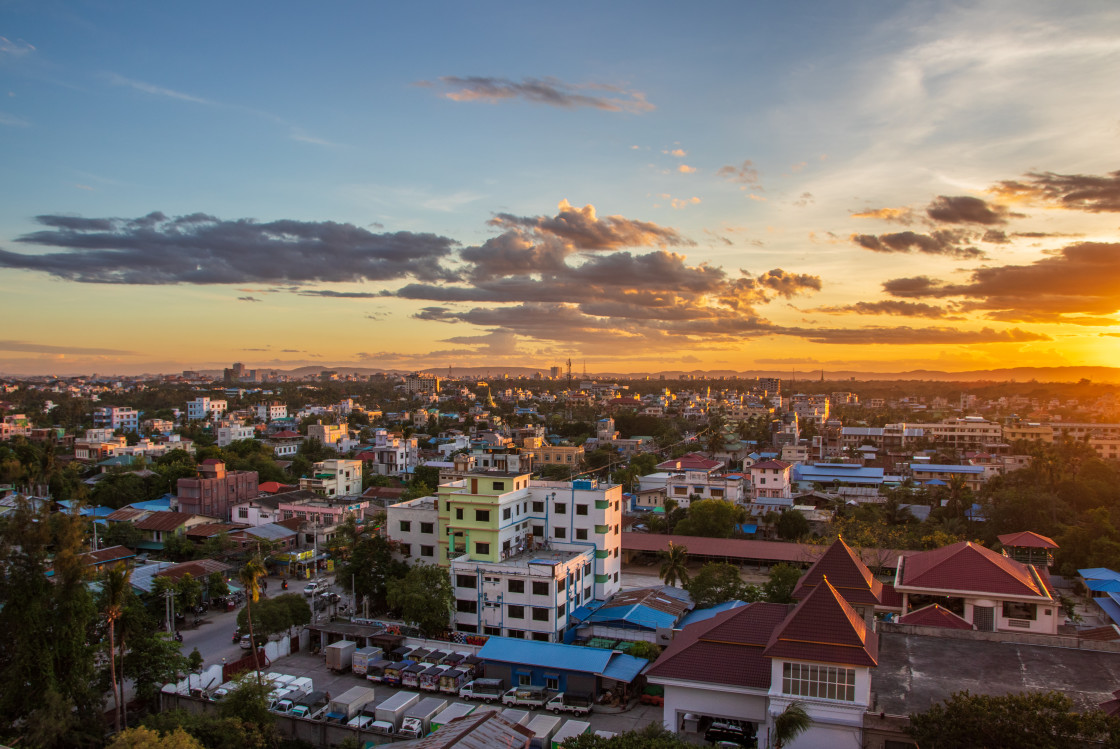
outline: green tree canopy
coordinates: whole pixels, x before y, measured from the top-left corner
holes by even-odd
[[[448,571],[440,566],[418,563],[410,568],[405,577],[388,581],[387,600],[389,605],[407,621],[415,623],[425,636],[439,635],[447,629],[454,601],[454,595]]]
[[[782,563],[773,566],[770,571],[768,580],[763,586],[763,596],[766,601],[774,603],[793,603],[792,595],[802,572],[796,567]]]
[[[565,749],[695,749],[695,745],[685,741],[665,728],[657,721],[642,728],[621,733],[609,738],[601,737],[591,733],[585,733],[565,740],[561,745]]]
[[[674,532],[681,535],[698,536],[716,538],[731,538],[737,527],[745,518],[745,510],[731,501],[712,499],[701,499],[690,503],[686,517],[675,524]]]
[[[732,600],[755,601],[761,599],[761,590],[742,581],[738,567],[732,564],[711,562],[705,565],[684,585],[698,608],[706,608]]]
[[[810,534],[810,526],[808,520],[803,513],[797,510],[791,509],[781,513],[775,528],[780,538],[787,540],[799,540]]]
[[[382,614],[388,609],[387,596],[388,581],[404,576],[408,570],[407,564],[393,558],[390,542],[382,536],[372,533],[368,526],[364,526],[356,531],[354,541],[350,546],[349,556],[337,568],[336,580],[343,588],[353,594],[358,605],[367,599],[371,613]],[[352,585],[357,590],[351,590]]]

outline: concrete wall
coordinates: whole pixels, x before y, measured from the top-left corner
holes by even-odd
[[[993,642],[1013,642],[1023,644],[1107,652],[1120,652],[1120,642],[1086,640],[1070,636],[1048,635],[1001,631],[997,632],[984,632],[900,624],[880,621],[876,623],[876,630],[880,633],[896,633],[956,639],[977,640]]]

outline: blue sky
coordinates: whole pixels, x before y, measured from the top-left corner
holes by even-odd
[[[953,370],[1024,364],[1116,364],[1120,283],[1117,230],[1120,117],[1120,7],[1102,3],[628,3],[383,5],[366,3],[189,4],[8,2],[0,26],[0,155],[7,177],[0,186],[0,315],[16,322],[0,341],[0,372],[171,371],[242,361],[267,368],[316,363],[405,369],[468,364],[549,366],[570,357],[595,370],[834,368],[888,371],[919,366]]]

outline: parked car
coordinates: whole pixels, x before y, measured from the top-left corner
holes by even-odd
[[[303,594],[306,596],[312,596],[316,591],[319,587],[319,583],[316,581],[311,581],[304,587]]]

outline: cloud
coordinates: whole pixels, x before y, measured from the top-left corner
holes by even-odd
[[[690,205],[701,204],[701,199],[695,196],[687,199],[673,198],[670,204],[672,208],[677,209],[685,208]]]
[[[865,218],[878,219],[908,225],[912,223],[914,218],[911,208],[891,208],[870,209],[860,212],[852,214],[852,218]]]
[[[896,300],[887,300],[876,302],[858,302],[850,305],[820,307],[809,311],[831,314],[888,315],[895,316],[957,320],[965,318],[950,316],[949,311],[944,308],[924,303],[919,303]]]
[[[25,119],[8,113],[0,112],[0,125],[3,125],[13,127],[30,127],[31,123]]]
[[[684,238],[675,230],[652,223],[629,219],[619,216],[598,217],[594,206],[589,204],[581,208],[574,207],[566,199],[559,202],[559,213],[554,217],[520,217],[505,213],[499,213],[489,221],[490,225],[502,228],[519,228],[526,229],[539,236],[553,236],[575,250],[612,250],[624,247],[694,245],[692,241]]]
[[[376,234],[351,224],[287,220],[259,223],[252,219],[222,220],[202,213],[170,218],[158,212],[137,219],[87,218],[56,215],[38,216],[37,221],[51,229],[20,236],[16,242],[64,249],[63,253],[19,254],[0,249],[0,267],[40,271],[64,279],[88,283],[157,284],[237,284],[277,282],[299,283],[318,282],[386,281],[412,277],[422,280],[452,279],[453,275],[439,265],[457,243],[438,235],[403,232]]]
[[[366,292],[343,292],[331,290],[324,290],[302,289],[297,292],[300,296],[312,296],[328,298],[346,298],[361,299],[378,298],[384,296],[382,293]]]
[[[793,204],[798,207],[806,207],[815,201],[814,196],[809,192],[803,192]]]
[[[656,108],[646,100],[644,93],[617,87],[598,84],[570,84],[551,77],[542,79],[528,78],[518,81],[494,77],[471,76],[465,77],[445,76],[438,79],[440,84],[451,90],[442,96],[457,102],[481,101],[493,104],[508,99],[523,99],[531,102],[564,108],[576,108],[587,107],[606,111],[647,112]],[[421,81],[416,84],[427,87],[435,86],[435,82]],[[609,95],[590,94],[586,91],[600,91]]]
[[[774,332],[804,338],[810,342],[849,345],[885,344],[893,345],[1016,343],[1053,340],[1048,336],[1018,329],[998,331],[989,328],[973,331],[950,327],[913,328],[906,326],[896,327],[866,327],[851,329],[816,329],[784,328]]]
[[[1004,231],[992,229],[985,231],[980,240],[987,243],[1002,244],[1008,244],[1012,241]]]
[[[889,253],[906,253],[917,252],[932,255],[942,255],[962,259],[981,259],[985,257],[984,252],[973,246],[962,246],[963,242],[971,241],[971,233],[954,230],[939,230],[926,235],[909,231],[879,235],[852,235],[852,241],[863,248],[878,252]]]
[[[1105,176],[1081,175],[1063,175],[1050,172],[1029,173],[1023,181],[1002,181],[992,188],[992,192],[1007,199],[1028,201],[1035,200],[1058,207],[1095,213],[1104,212],[1120,212],[1120,169]]]
[[[687,152],[683,149],[677,148],[669,152],[672,156],[680,158],[687,156]]]
[[[1066,246],[1056,253],[1027,265],[1008,265],[982,268],[972,271],[968,282],[959,284],[946,283],[926,277],[892,279],[882,285],[891,296],[914,298],[962,298],[962,311],[984,311],[1002,320],[1023,321],[1039,320],[1039,315],[1052,314],[1052,322],[1074,321],[1068,315],[1085,315],[1093,317],[1115,314],[1120,308],[1120,243],[1082,242]]]
[[[821,279],[817,276],[790,273],[780,269],[772,269],[757,277],[758,284],[775,292],[781,296],[788,299],[798,294],[814,291],[820,291],[822,287]]]
[[[126,350],[103,348],[95,348],[73,347],[50,345],[11,340],[0,340],[0,351],[52,354],[75,355],[124,356],[137,356],[137,352]]]
[[[35,51],[36,47],[20,39],[12,41],[4,37],[0,36],[0,54],[9,55],[13,57],[21,57]]]
[[[982,199],[970,196],[938,196],[926,209],[927,215],[935,221],[949,223],[972,223],[985,225],[1006,224],[1008,216],[1023,217],[1023,214],[1012,214],[1006,207],[989,203]]]
[[[261,302],[262,300],[258,298],[251,296],[242,296],[237,298],[239,301],[254,302]]]
[[[755,187],[761,189],[758,172],[751,160],[745,160],[740,166],[726,165],[720,168],[716,172],[717,176],[723,177],[734,182]]]
[[[107,78],[111,84],[119,86],[129,87],[145,93],[188,102],[212,106],[217,106],[217,103],[204,98],[156,85],[124,77],[114,73],[108,73]]]
[[[694,167],[690,166],[686,164],[680,164],[677,169],[679,173],[688,174],[694,173],[698,170]]]

